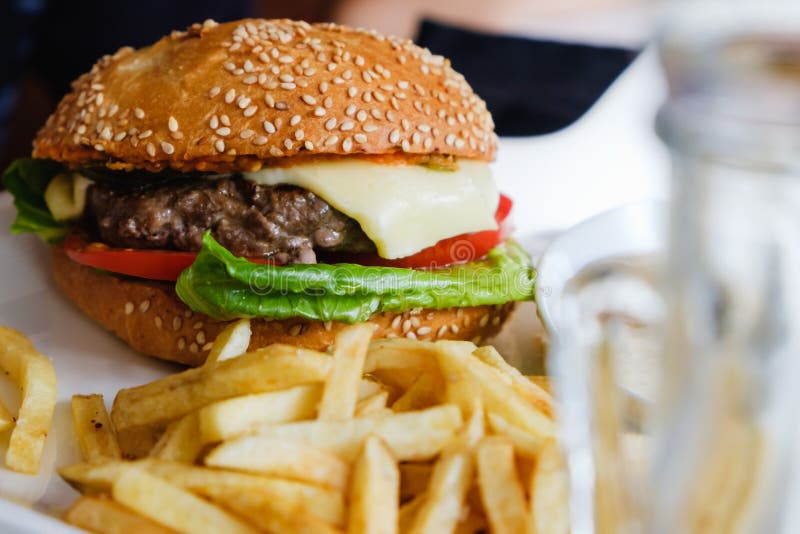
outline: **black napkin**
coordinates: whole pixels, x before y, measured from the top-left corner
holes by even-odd
[[[598,46],[480,33],[425,20],[421,25],[416,42],[434,53],[443,55],[451,60],[453,67],[464,75],[477,94],[485,100],[495,121],[498,135],[514,136],[533,135],[550,133],[570,125],[584,114],[637,55],[637,51],[615,47]]]

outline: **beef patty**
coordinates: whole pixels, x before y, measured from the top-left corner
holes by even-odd
[[[335,209],[311,191],[291,186],[266,186],[235,176],[215,179],[180,179],[139,186],[122,185],[117,182],[98,181],[88,190],[86,222],[96,230],[101,241],[113,247],[191,251],[200,250],[202,234],[209,229],[215,239],[235,255],[253,258],[267,258],[283,263],[316,263],[316,251],[374,252],[374,245],[363,232],[358,223]]]

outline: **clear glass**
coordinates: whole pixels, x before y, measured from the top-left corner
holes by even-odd
[[[799,532],[800,525],[792,515],[800,506],[797,479],[800,419],[800,6],[765,2],[748,5],[736,2],[721,6],[707,5],[674,18],[660,39],[660,48],[670,88],[670,99],[659,114],[658,132],[672,151],[673,173],[669,242],[664,259],[614,258],[589,267],[571,282],[564,297],[559,335],[551,356],[563,407],[562,421],[572,480],[573,532],[707,533],[712,532]]]

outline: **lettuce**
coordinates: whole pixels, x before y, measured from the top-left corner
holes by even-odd
[[[17,210],[17,216],[10,229],[15,234],[30,232],[36,234],[47,243],[57,243],[63,238],[67,230],[67,225],[55,221],[44,200],[44,192],[52,178],[62,169],[61,165],[53,161],[34,159],[16,159],[6,170],[3,175],[2,180],[5,187],[14,197],[14,204]]]
[[[298,317],[323,321],[360,322],[379,312],[398,312],[420,307],[436,309],[505,303],[511,301],[532,299],[535,274],[524,251],[510,240],[493,249],[483,260],[436,270],[420,270],[384,267],[371,267],[352,264],[317,264],[280,266],[256,264],[235,256],[218,243],[206,232],[201,250],[195,262],[180,275],[176,287],[177,294],[191,309],[221,320],[243,317],[270,317],[280,319]]]

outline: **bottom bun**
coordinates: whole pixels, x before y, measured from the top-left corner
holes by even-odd
[[[231,322],[216,320],[190,310],[176,295],[173,283],[133,279],[116,276],[74,262],[67,257],[61,248],[53,246],[52,267],[56,282],[63,292],[88,316],[139,352],[162,359],[194,366],[204,363],[215,337]],[[400,313],[378,313],[368,321],[376,325],[375,338],[406,337],[423,340],[451,339],[468,340],[478,343],[496,334],[515,306],[513,302],[502,305],[444,309],[440,310],[416,309]],[[300,318],[282,320],[256,319],[251,320],[252,335],[250,350],[274,343],[285,343],[316,350],[327,350],[333,343],[336,335],[347,323],[314,321]]]

